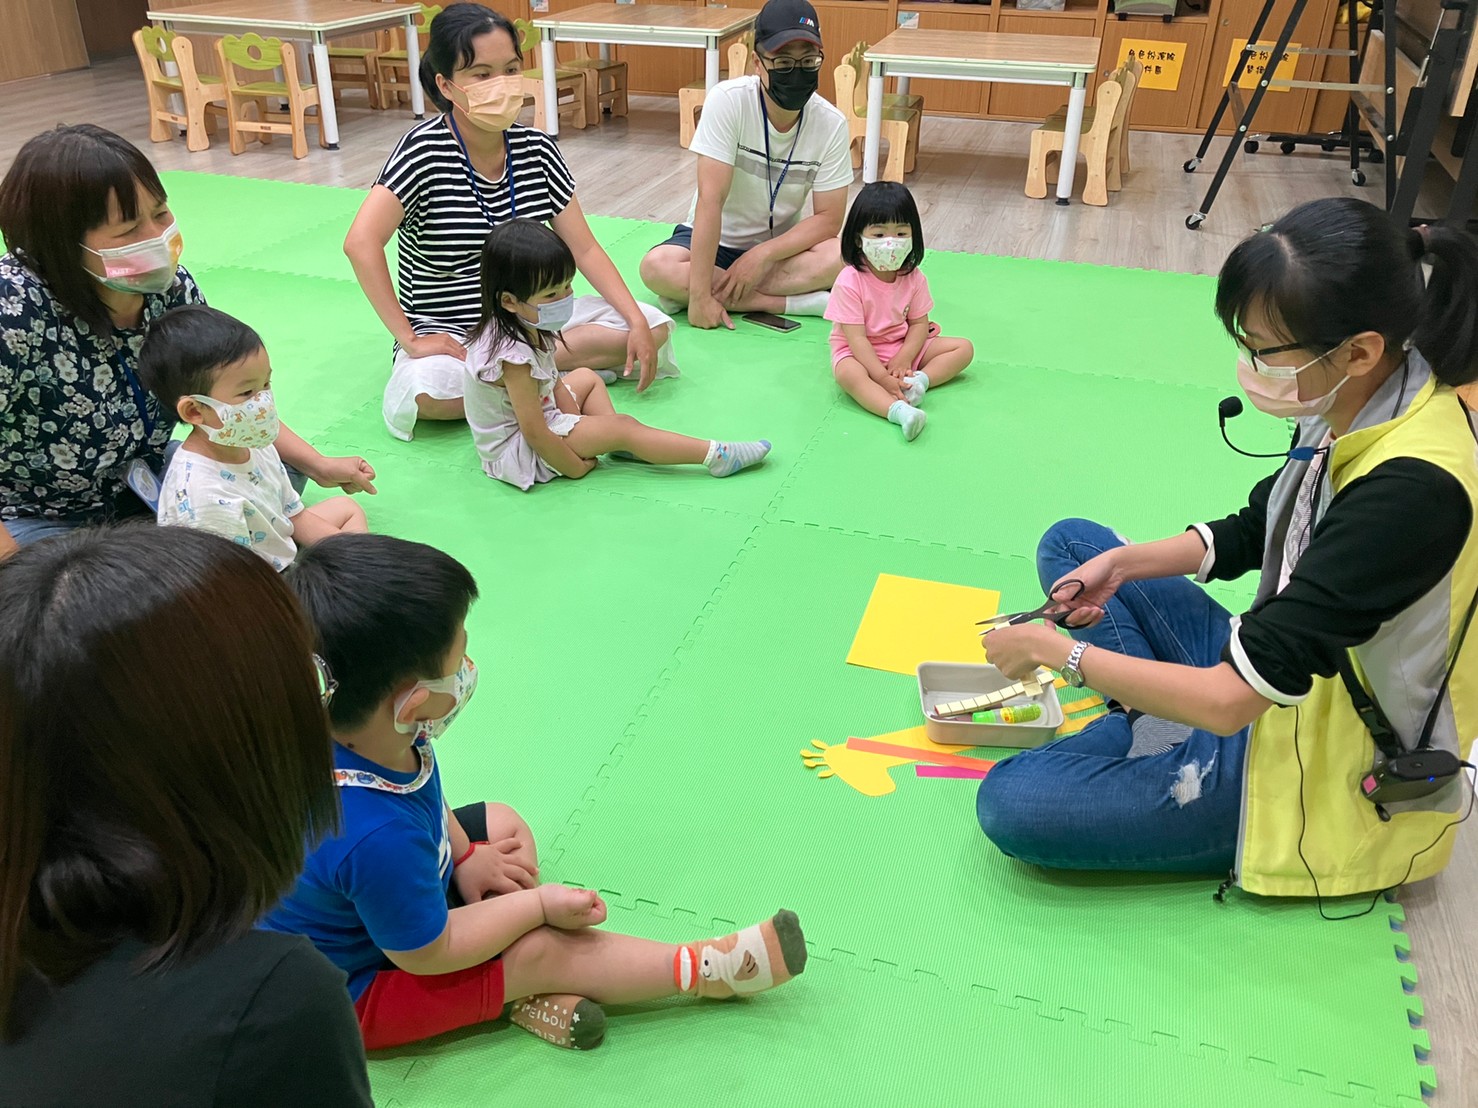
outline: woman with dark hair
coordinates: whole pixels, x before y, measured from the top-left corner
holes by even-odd
[[[1009,856],[1051,867],[1232,873],[1227,882],[1258,894],[1326,897],[1387,889],[1441,871],[1450,856],[1453,827],[1472,806],[1471,786],[1460,766],[1478,730],[1478,643],[1465,643],[1478,592],[1478,462],[1469,414],[1453,390],[1478,378],[1478,242],[1443,226],[1407,233],[1371,205],[1343,197],[1306,203],[1235,248],[1220,273],[1215,310],[1241,352],[1236,375],[1251,404],[1272,416],[1297,419],[1297,437],[1278,471],[1258,484],[1241,512],[1156,542],[1133,545],[1098,523],[1071,519],[1052,526],[1037,549],[1039,578],[1077,642],[1037,623],[1000,628],[984,637],[989,660],[1013,677],[1046,665],[1118,702],[1120,708],[1074,737],[1002,761],[981,785],[977,812],[985,833]],[[1236,578],[1260,572],[1256,602],[1236,619],[1193,582]]]
[[[482,244],[491,228],[516,217],[549,223],[574,254],[578,268],[600,295],[579,297],[563,333],[557,360],[561,371],[590,367],[613,385],[621,368],[640,371],[639,392],[657,376],[676,376],[670,341],[673,320],[652,306],[636,303],[612,261],[593,236],[575,194],[575,183],[552,137],[515,123],[523,104],[522,58],[517,32],[507,18],[478,3],[449,5],[432,21],[419,76],[426,93],[443,113],[413,127],[395,147],[349,230],[344,248],[365,294],[395,341],[392,371],[384,396],[383,415],[390,434],[410,441],[417,419],[462,420],[467,334],[480,317],[479,266]],[[390,276],[385,247],[399,233],[398,289]]]
[[[84,124],[45,131],[24,144],[0,186],[0,231],[10,252],[0,257],[0,525],[9,532],[0,549],[13,540],[22,544],[86,524],[149,512],[174,422],[139,384],[135,367],[147,325],[172,307],[205,302],[189,271],[178,264],[183,242],[160,179],[148,159],[128,141],[100,127]],[[284,461],[322,486],[373,492],[374,470],[360,457],[327,458],[285,427],[277,445]]]
[[[360,1037],[341,974],[303,939],[253,930],[254,924],[298,878],[307,845],[338,829],[325,703],[334,685],[312,652],[312,637],[292,594],[265,561],[226,540],[182,528],[88,529],[25,549],[0,563],[0,1052],[0,1086],[5,1104],[371,1105]]]

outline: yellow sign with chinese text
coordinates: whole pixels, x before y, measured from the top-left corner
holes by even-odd
[[[1249,59],[1238,82],[1239,87],[1253,90],[1264,77],[1271,62],[1272,51],[1270,47],[1256,50]],[[1271,74],[1273,80],[1293,80],[1298,56],[1286,52]],[[1229,83],[1240,55],[1248,40],[1244,38],[1233,39],[1223,79],[1223,86]],[[1269,84],[1269,93],[1288,92],[1288,88]],[[1291,49],[1299,48],[1300,43],[1288,43]]]
[[[1135,57],[1144,67],[1138,86],[1139,89],[1176,91],[1178,87],[1188,47],[1188,43],[1157,40],[1126,39],[1122,42],[1119,61],[1123,62]]]

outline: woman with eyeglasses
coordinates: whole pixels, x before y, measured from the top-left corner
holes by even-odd
[[[152,513],[173,424],[137,377],[138,357],[148,325],[171,308],[206,302],[188,270],[179,263],[185,241],[157,172],[143,153],[121,136],[88,123],[42,131],[24,144],[0,184],[0,234],[9,252],[0,256],[0,552],[86,525]],[[374,493],[374,470],[360,456],[327,457],[285,427],[277,443],[283,462],[296,471],[299,489],[304,475],[325,487]]]
[[[1382,211],[1357,199],[1333,198],[1304,204],[1234,248],[1220,273],[1215,311],[1240,351],[1235,378],[1254,407],[1298,424],[1293,446],[1237,513],[1156,542],[1131,543],[1099,523],[1071,519],[1052,526],[1037,549],[1039,579],[1075,640],[1039,623],[1000,628],[984,637],[989,660],[1013,677],[1046,665],[1116,701],[1119,708],[1075,736],[1000,762],[978,791],[978,815],[985,833],[1008,855],[1048,867],[1231,873],[1226,882],[1258,894],[1324,897],[1374,892],[1433,875],[1448,863],[1455,826],[1472,807],[1471,781],[1460,767],[1478,730],[1478,641],[1468,625],[1478,599],[1478,467],[1473,426],[1454,388],[1478,380],[1478,242],[1453,228],[1397,229]],[[1256,601],[1237,619],[1202,590],[1199,583],[1260,574]]]
[[[337,830],[339,819],[326,712],[333,681],[312,655],[312,638],[293,595],[268,564],[247,549],[201,531],[133,525],[86,529],[26,547],[0,564],[0,1099],[7,1105],[107,1104],[113,1108],[169,1104],[332,1108],[371,1105],[361,1039],[340,972],[302,938],[252,929],[302,871],[306,846]]]
[[[697,189],[687,221],[642,259],[641,278],[667,311],[687,310],[689,322],[699,328],[733,327],[731,312],[753,311],[820,316],[826,312],[829,290],[841,268],[839,237],[853,174],[846,117],[816,92],[824,59],[817,12],[807,0],[769,0],[755,20],[755,74],[722,82],[709,89],[690,149],[699,156]],[[813,212],[803,214],[809,196]]]

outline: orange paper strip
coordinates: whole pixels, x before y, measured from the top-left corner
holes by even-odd
[[[903,757],[932,764],[953,766],[970,769],[987,769],[995,764],[991,761],[894,745],[864,738],[850,737],[847,743],[848,748],[864,752],[897,757]]]

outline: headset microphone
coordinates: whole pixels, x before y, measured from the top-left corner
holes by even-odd
[[[1252,453],[1239,448],[1232,443],[1227,434],[1226,425],[1227,421],[1242,414],[1245,408],[1240,397],[1230,396],[1221,400],[1218,405],[1218,418],[1221,434],[1228,447],[1238,454],[1252,458],[1288,458],[1295,461],[1311,461],[1319,452],[1318,448],[1310,447],[1298,447],[1285,451],[1273,453]]]

